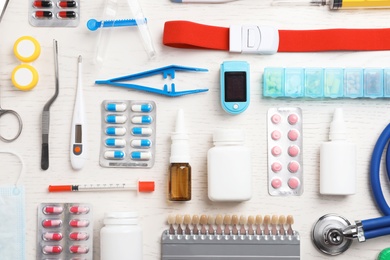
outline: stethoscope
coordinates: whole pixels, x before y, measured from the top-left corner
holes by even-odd
[[[4,137],[0,132],[0,140],[4,141],[5,142],[11,142],[17,139],[20,135],[22,131],[23,125],[23,124],[22,120],[20,116],[16,111],[8,109],[2,109],[0,104],[0,119],[1,121],[1,117],[8,114],[13,116],[17,119],[18,123],[18,129],[16,133],[13,137],[9,138]]]
[[[360,242],[364,242],[365,240],[390,234],[390,208],[384,197],[379,178],[381,158],[386,146],[390,141],[390,123],[383,131],[377,141],[372,154],[370,168],[370,178],[371,186],[375,201],[377,205],[385,216],[372,219],[357,221],[356,220],[353,226],[348,220],[341,216],[336,214],[328,214],[321,217],[314,225],[312,231],[312,241],[317,248],[324,253],[330,255],[337,255],[346,251],[351,245],[353,240],[356,239]],[[390,147],[387,148],[385,159],[386,161],[386,171],[390,181]]]

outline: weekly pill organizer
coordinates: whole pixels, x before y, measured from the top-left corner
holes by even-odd
[[[104,167],[119,167],[150,168],[153,166],[155,158],[156,118],[156,104],[152,101],[135,101],[125,100],[119,101],[111,100],[107,100],[102,103],[101,109],[102,117],[101,119],[102,125],[101,149],[100,154],[100,165]]]

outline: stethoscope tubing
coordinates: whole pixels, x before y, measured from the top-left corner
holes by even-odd
[[[384,197],[382,188],[380,182],[380,172],[381,158],[384,151],[390,140],[390,125],[389,123],[382,132],[379,137],[376,143],[372,154],[370,166],[370,179],[373,196],[376,203],[379,208],[385,216],[377,218],[365,220],[361,221],[363,227],[365,239],[369,239],[390,234],[390,208],[386,201]],[[389,179],[390,179],[390,152],[387,148],[386,157],[386,168]]]

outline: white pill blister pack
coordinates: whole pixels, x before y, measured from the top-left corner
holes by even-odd
[[[268,143],[268,186],[269,194],[275,196],[301,195],[303,192],[303,174],[302,137],[302,112],[300,108],[280,107],[282,108],[270,108],[268,111],[267,121],[268,131],[267,135]]]
[[[100,165],[104,167],[118,167],[141,168],[149,168],[153,167],[155,158],[156,121],[156,104],[152,101],[138,101],[130,100],[118,101],[106,100],[102,102],[101,110],[102,118],[102,132],[100,156]]]
[[[93,223],[92,208],[91,204],[69,203],[41,203],[38,208],[37,249],[37,260],[44,260],[48,259],[53,260],[67,259],[74,260],[93,260]]]

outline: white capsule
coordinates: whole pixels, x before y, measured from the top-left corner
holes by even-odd
[[[104,157],[107,159],[123,159],[125,155],[125,153],[124,152],[119,150],[114,150],[116,151],[107,151],[104,153]]]
[[[147,103],[143,104],[138,104],[132,105],[131,109],[133,110],[131,111],[138,112],[151,112],[153,110],[153,106],[151,104]]]
[[[131,159],[138,160],[147,160],[151,159],[151,153],[149,152],[145,152],[135,151],[131,153]]]
[[[147,148],[151,146],[151,141],[147,139],[135,139],[137,140],[132,140],[131,142],[131,146],[137,148]]]
[[[126,116],[122,115],[107,115],[106,117],[106,121],[107,123],[116,124],[122,124],[126,122],[127,118]]]
[[[149,136],[152,135],[153,131],[151,128],[141,127],[135,127],[133,128],[132,129],[132,134],[135,135]]]
[[[105,140],[105,145],[108,147],[124,147],[126,145],[126,141],[124,139],[116,138],[109,138]]]
[[[109,135],[121,136],[125,135],[126,131],[126,128],[122,127],[107,127],[106,130],[106,134]]]
[[[107,103],[106,105],[106,109],[107,111],[122,112],[126,110],[127,109],[127,105],[124,103]]]

